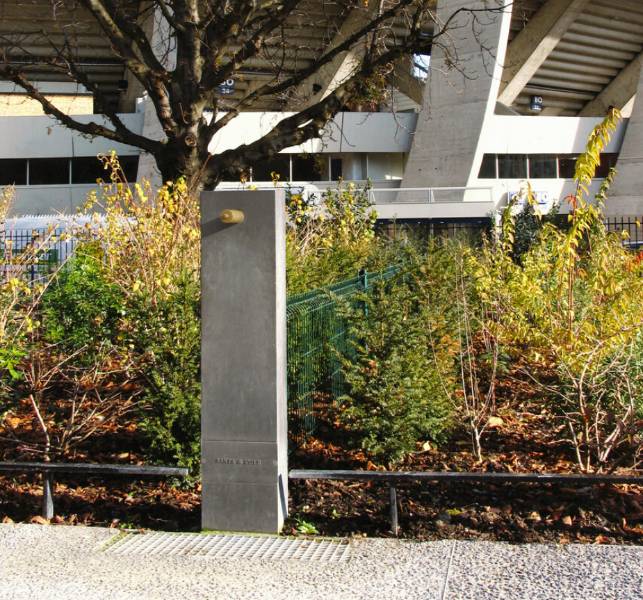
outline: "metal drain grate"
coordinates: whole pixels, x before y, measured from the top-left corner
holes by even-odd
[[[105,552],[121,555],[191,556],[223,558],[227,559],[248,558],[267,560],[279,560],[290,559],[303,561],[342,562],[349,560],[349,544],[343,541],[339,542],[324,540],[305,540],[270,537],[231,535],[199,535],[160,533],[150,533],[146,534],[128,534],[106,548]]]

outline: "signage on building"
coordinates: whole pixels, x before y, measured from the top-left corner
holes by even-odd
[[[530,111],[538,113],[543,110],[543,96],[533,95],[530,99]]]
[[[223,95],[229,95],[233,93],[235,89],[235,80],[231,78],[227,79],[218,86],[218,92]]]
[[[538,206],[547,210],[551,207],[551,195],[549,191],[543,190],[531,190]],[[516,198],[516,206],[521,208],[525,206],[527,199],[527,194],[525,190],[518,190],[514,191],[508,191],[508,198]]]

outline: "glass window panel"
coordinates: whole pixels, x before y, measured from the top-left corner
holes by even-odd
[[[315,155],[310,154],[306,155],[292,155],[292,172],[294,181],[316,181],[327,180],[327,157],[323,155]]]
[[[343,177],[343,163],[341,158],[331,158],[331,180],[336,181]]]
[[[615,167],[617,162],[618,154],[612,153],[602,153],[601,156],[601,160],[600,164],[597,168],[595,175],[596,178],[604,178],[608,176],[610,169]]]
[[[558,160],[559,164],[559,177],[565,179],[574,179],[575,165],[579,155],[573,155],[563,155],[559,156]]]
[[[553,178],[557,178],[557,161],[555,155],[531,155],[529,158],[529,177],[534,179]]]
[[[497,179],[496,164],[496,154],[484,154],[479,173],[479,179]]]
[[[125,176],[126,180],[131,183],[135,182],[137,178],[138,167],[139,161],[139,156],[120,156],[119,160]]]
[[[252,179],[256,182],[270,182],[272,179],[271,172],[277,173],[280,177],[279,180],[283,182],[285,181],[289,181],[290,171],[290,162],[289,155],[279,155],[269,160],[262,161],[253,165],[252,166]]]
[[[72,159],[72,183],[79,184],[96,183],[97,179],[101,179],[105,181],[109,181],[109,171],[105,171],[101,162],[95,157],[76,157]]]
[[[26,185],[27,162],[26,159],[2,159],[0,162],[0,185]]]
[[[41,158],[37,159],[29,159],[29,185],[57,185],[69,183],[69,166],[70,160],[67,158]]]
[[[523,179],[527,177],[527,159],[526,155],[510,154],[502,154],[498,156],[498,166],[499,178],[504,179]]]

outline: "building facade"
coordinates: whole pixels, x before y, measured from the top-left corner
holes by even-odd
[[[274,172],[281,182],[315,193],[343,181],[370,182],[372,199],[382,219],[473,219],[487,216],[504,204],[529,181],[544,210],[557,203],[562,213],[569,209],[564,198],[574,191],[573,172],[575,159],[585,146],[588,135],[612,105],[622,110],[624,117],[605,152],[593,186],[597,188],[612,165],[619,171],[607,205],[608,215],[643,215],[643,193],[640,181],[643,170],[643,93],[637,93],[643,84],[643,6],[638,0],[517,0],[506,5],[482,0],[437,0],[436,22],[443,23],[456,14],[447,36],[434,43],[425,75],[408,61],[396,66],[385,102],[366,111],[339,113],[317,139],[283,151],[276,160],[253,165],[248,177],[256,187],[271,186]],[[12,83],[0,82],[0,185],[16,185],[14,215],[72,213],[81,205],[98,178],[104,175],[95,156],[116,149],[130,178],[157,178],[153,160],[136,149],[99,138],[88,139],[65,128],[48,117]],[[97,32],[91,47],[96,71],[121,111],[121,118],[135,132],[150,136],[161,135],[153,107],[120,65],[109,61],[109,49],[101,46]],[[209,149],[213,154],[256,140],[290,112],[267,107],[240,115],[213,138]],[[89,121],[103,118],[87,90],[44,71],[31,75],[41,90],[67,112]],[[24,20],[24,0],[6,0],[0,8],[2,27],[14,28]],[[324,71],[323,89],[332,89],[346,65],[346,60]],[[163,44],[163,22],[151,18],[147,26],[152,38]],[[240,187],[240,181],[225,181],[221,187]],[[239,87],[253,83],[245,76]],[[30,7],[45,0],[29,0]],[[171,52],[163,53],[171,61]]]

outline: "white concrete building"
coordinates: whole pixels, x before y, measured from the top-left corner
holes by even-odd
[[[426,79],[416,78],[408,61],[399,65],[390,81],[390,100],[369,112],[340,112],[318,139],[283,151],[277,160],[252,166],[252,180],[259,188],[276,171],[281,181],[322,190],[340,179],[371,183],[373,200],[382,219],[468,219],[484,217],[499,207],[528,180],[544,207],[557,200],[566,211],[565,197],[573,191],[573,165],[589,134],[611,105],[622,109],[625,116],[603,157],[595,186],[614,164],[619,172],[607,209],[613,215],[643,215],[643,93],[637,93],[643,84],[643,3],[637,0],[516,0],[495,13],[460,13],[447,35],[434,45]],[[16,184],[15,215],[75,211],[100,175],[95,155],[115,149],[120,155],[130,177],[154,176],[153,162],[135,149],[101,139],[89,140],[53,122],[13,84],[0,81],[0,185]],[[107,41],[88,24],[86,55],[90,71],[121,109],[124,122],[137,133],[153,134],[157,125],[151,103],[137,96],[136,85],[126,76],[123,65],[111,58]],[[212,139],[210,149],[213,154],[256,139],[289,113],[266,106],[259,111],[243,113]],[[91,94],[51,72],[35,70],[30,77],[71,114],[96,120]],[[24,15],[24,0],[0,1],[0,29],[22,27],[30,15]],[[437,20],[442,23],[460,7],[479,9],[497,5],[486,0],[437,0]],[[325,69],[320,88],[331,89],[344,63]],[[239,78],[239,89],[253,84],[251,75]],[[29,0],[30,8],[47,0]],[[224,187],[238,186],[239,182],[223,182]]]

